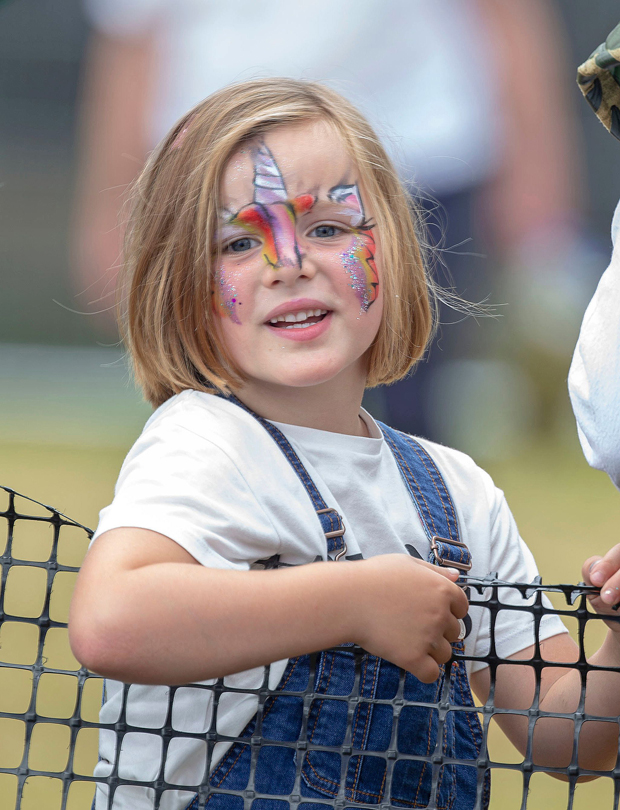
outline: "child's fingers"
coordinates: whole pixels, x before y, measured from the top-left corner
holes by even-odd
[[[451,599],[450,608],[454,616],[461,619],[465,617],[469,609],[469,603],[464,591],[462,588],[455,589]],[[435,572],[440,574],[455,583],[460,578],[460,572],[455,568],[435,565],[420,560],[416,560],[417,564],[424,566]]]
[[[460,639],[462,629],[462,625],[460,621],[455,617],[451,615],[448,626],[444,632],[444,637],[448,642],[453,643]]]
[[[469,608],[469,602],[464,590],[461,588],[457,588],[454,593],[451,603],[451,613],[458,619],[462,619],[467,615]]]
[[[432,683],[437,680],[440,674],[439,664],[429,655],[425,657],[424,661],[419,663],[414,674],[422,683]]]
[[[428,563],[425,565],[429,565],[431,569],[441,574],[452,581],[456,581],[460,575],[459,571],[455,568],[444,566],[435,565]]]
[[[440,672],[440,666],[448,662],[452,656],[453,652],[452,645],[444,636],[429,644],[427,655],[421,660],[416,663],[414,675],[423,682],[428,683],[435,681],[439,676]]]
[[[447,663],[452,656],[453,651],[451,643],[443,637],[442,637],[431,645],[431,656],[439,665]]]

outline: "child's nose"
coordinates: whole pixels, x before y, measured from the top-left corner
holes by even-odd
[[[314,261],[296,245],[296,251],[285,254],[277,264],[269,266],[269,277],[266,283],[271,284],[283,283],[287,285],[293,285],[299,277],[312,278],[316,272],[316,267]]]
[[[286,205],[273,205],[271,213],[272,217],[271,226],[273,238],[272,255],[267,258],[275,270],[287,267],[301,267],[301,256],[297,239],[295,217]]]

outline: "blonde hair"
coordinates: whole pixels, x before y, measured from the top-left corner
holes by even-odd
[[[211,247],[216,231],[221,179],[228,160],[241,144],[278,126],[321,120],[333,125],[359,169],[362,183],[374,214],[382,250],[381,275],[385,306],[378,334],[369,350],[367,386],[386,384],[402,378],[423,354],[434,327],[435,299],[418,237],[418,218],[390,160],[371,126],[352,104],[330,88],[317,83],[281,78],[248,81],[223,88],[200,103],[180,120],[149,159],[132,191],[132,208],[126,235],[124,271],[121,300],[121,323],[137,379],[146,397],[155,407],[183,389],[228,391],[243,383],[243,375],[234,366],[220,340],[211,301],[215,282],[215,262]]]

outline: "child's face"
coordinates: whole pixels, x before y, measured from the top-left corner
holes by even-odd
[[[358,171],[337,134],[322,121],[295,126],[281,126],[235,152],[225,170],[221,192],[219,242],[223,256],[217,270],[214,300],[221,336],[230,356],[249,379],[248,385],[304,387],[322,383],[337,377],[344,383],[366,378],[365,354],[377,333],[382,315],[382,296],[377,235]]]

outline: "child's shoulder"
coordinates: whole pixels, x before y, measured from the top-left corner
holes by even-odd
[[[264,476],[264,464],[285,461],[276,443],[252,415],[232,402],[220,396],[192,389],[184,391],[170,398],[152,414],[130,452],[130,456],[139,455],[145,450],[156,448],[157,454],[163,457],[184,455],[201,460],[212,468],[217,468],[221,463],[227,467],[231,464],[246,474]]]
[[[497,488],[491,476],[475,462],[473,458],[461,451],[421,437],[412,437],[419,443],[432,459],[445,480],[446,485],[453,499],[462,509],[470,510],[477,504],[493,510],[498,507],[500,501],[504,500],[503,492]]]
[[[143,434],[185,431],[199,438],[218,444],[237,443],[251,436],[260,435],[259,426],[251,415],[223,397],[192,389],[189,389],[173,396],[156,409],[144,426]]]

